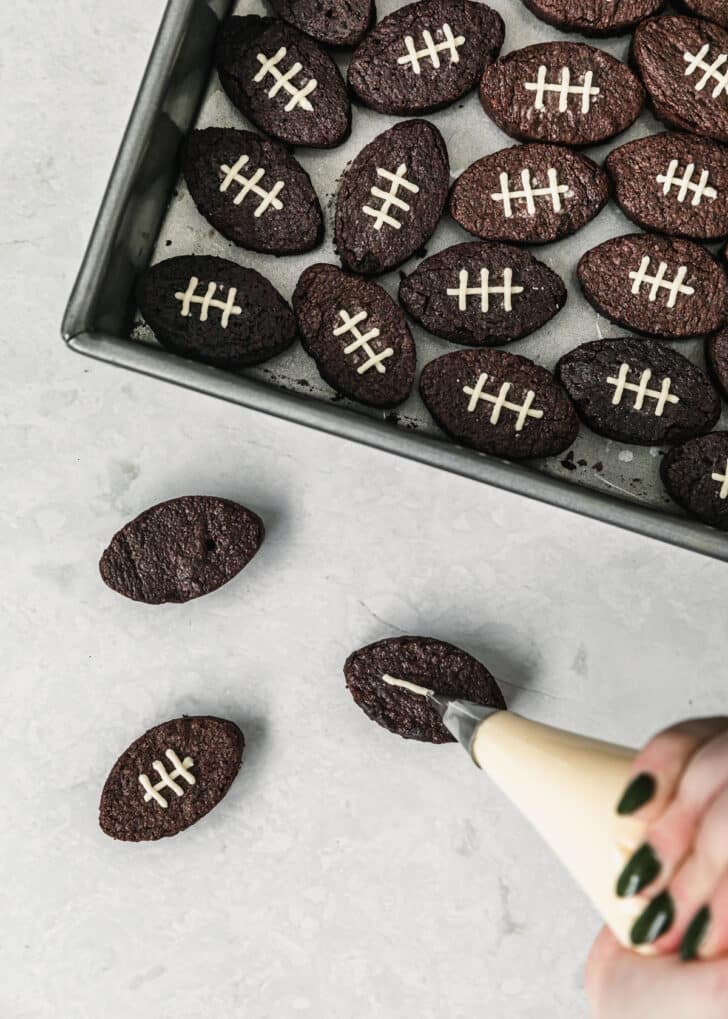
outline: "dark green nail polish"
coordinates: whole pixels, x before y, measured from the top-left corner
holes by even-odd
[[[628,897],[633,896],[649,885],[659,875],[661,868],[660,862],[653,849],[648,843],[644,843],[630,858],[619,876],[616,887],[616,892],[619,897]]]
[[[650,801],[653,797],[656,789],[656,782],[653,776],[647,772],[641,772],[630,782],[616,808],[617,813],[621,815],[628,815],[633,813]]]
[[[684,962],[694,959],[705,936],[710,920],[710,912],[709,907],[704,906],[695,914],[684,935],[680,948],[680,955]]]
[[[674,905],[671,897],[668,892],[663,892],[652,900],[633,925],[630,936],[633,944],[638,945],[651,944],[668,931],[674,921]]]

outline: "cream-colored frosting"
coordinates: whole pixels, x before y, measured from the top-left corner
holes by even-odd
[[[594,72],[590,70],[585,73],[583,83],[579,85],[571,85],[571,69],[565,66],[561,68],[561,77],[559,83],[548,83],[546,79],[548,68],[544,65],[540,65],[536,82],[526,82],[523,86],[525,90],[535,92],[534,108],[540,110],[545,109],[545,96],[547,92],[558,94],[558,112],[565,113],[569,108],[569,100],[571,96],[581,96],[581,113],[586,114],[590,112],[593,99],[600,95],[601,91],[599,87],[593,85]]]
[[[524,719],[508,710],[496,713],[480,724],[473,741],[472,754],[475,761],[525,815],[587,893],[605,921],[624,944],[629,945],[629,931],[634,919],[635,905],[627,905],[615,893],[616,880],[629,854],[641,841],[644,829],[642,822],[616,814],[616,805],[629,780],[634,751]]]
[[[656,181],[662,184],[662,195],[669,195],[674,187],[679,190],[675,197],[678,203],[682,204],[686,201],[688,194],[692,195],[690,204],[694,207],[700,206],[704,197],[712,201],[718,198],[718,192],[709,184],[710,174],[708,169],[703,169],[696,183],[694,179],[696,165],[692,162],[688,163],[682,175],[678,177],[679,159],[672,159],[665,174],[660,174],[656,177]]]
[[[390,183],[390,188],[387,193],[376,185],[371,186],[370,193],[374,198],[380,199],[383,203],[379,209],[366,205],[361,208],[363,212],[374,219],[373,228],[379,232],[385,223],[398,231],[403,224],[394,216],[390,214],[390,210],[394,208],[403,212],[410,212],[411,206],[397,195],[401,187],[413,194],[417,194],[420,190],[419,186],[408,180],[406,176],[407,172],[407,164],[401,163],[395,173],[381,167],[376,168],[377,174]]]
[[[670,391],[672,382],[671,377],[664,377],[661,382],[660,389],[648,388],[652,377],[651,369],[645,369],[641,374],[638,384],[628,381],[632,368],[628,363],[621,363],[618,377],[610,377],[606,379],[607,384],[615,386],[615,390],[612,401],[612,405],[619,406],[626,391],[635,393],[633,406],[634,410],[642,410],[646,398],[656,401],[653,412],[656,417],[662,417],[667,403],[677,404],[681,400]]]
[[[712,86],[711,98],[717,99],[722,93],[728,94],[728,53],[719,53],[713,58],[710,43],[705,43],[695,55],[686,50],[682,56],[687,64],[685,76],[691,76],[698,71],[703,73],[694,83],[695,91],[702,92],[708,85]]]
[[[554,212],[562,212],[562,195],[566,197],[574,197],[568,185],[559,183],[557,168],[551,167],[547,170],[548,187],[534,187],[530,168],[521,169],[521,190],[512,189],[507,172],[500,172],[499,179],[501,191],[490,195],[493,201],[503,203],[503,211],[506,218],[512,218],[514,214],[513,207],[513,201],[525,201],[526,212],[530,217],[536,214],[535,198],[549,198]]]
[[[429,60],[435,69],[440,69],[440,59],[441,53],[445,58],[449,54],[449,64],[458,64],[460,59],[458,49],[465,44],[466,40],[462,35],[454,36],[450,24],[444,23],[439,31],[443,37],[443,41],[436,44],[430,31],[425,29],[422,33],[424,48],[420,50],[416,50],[414,38],[409,34],[404,38],[406,54],[398,58],[398,65],[410,65],[416,76],[421,74],[421,60]]]
[[[649,284],[649,290],[646,295],[649,302],[654,303],[661,289],[668,292],[666,307],[670,309],[674,308],[680,295],[691,296],[695,294],[694,288],[684,283],[685,278],[688,272],[688,266],[680,265],[672,281],[665,278],[669,267],[666,262],[660,260],[656,274],[650,275],[651,259],[648,254],[642,258],[639,270],[629,272],[629,278],[633,281],[631,291],[633,295],[645,294],[641,289],[645,284]]]
[[[428,697],[434,694],[434,690],[421,686],[409,681],[390,676],[389,674],[384,674],[382,678],[389,685],[401,688],[424,697]]]
[[[194,767],[194,760],[186,755],[182,761],[173,749],[169,748],[165,751],[165,755],[174,768],[168,772],[164,764],[159,759],[153,762],[152,767],[161,778],[154,786],[146,774],[139,775],[139,781],[145,791],[144,802],[154,801],[163,809],[167,809],[169,803],[161,794],[161,790],[168,789],[178,797],[184,796],[184,789],[175,780],[179,778],[183,779],[188,785],[192,786],[196,785],[196,779],[189,769]]]
[[[288,53],[286,47],[281,47],[271,58],[262,53],[257,53],[257,60],[262,65],[253,79],[255,83],[263,82],[267,76],[273,77],[273,83],[267,93],[269,98],[273,98],[283,89],[290,97],[284,108],[286,112],[291,112],[299,107],[307,112],[313,112],[314,108],[308,98],[316,89],[318,84],[317,80],[312,78],[307,81],[299,88],[293,83],[293,79],[303,70],[302,63],[296,61],[282,74],[278,65]]]
[[[502,280],[502,285],[498,286],[494,281],[491,286],[490,273],[487,268],[480,268],[480,286],[469,287],[469,272],[464,268],[459,271],[459,287],[446,289],[447,296],[453,296],[458,298],[458,309],[465,312],[468,307],[468,298],[473,295],[480,298],[481,313],[487,313],[490,309],[490,294],[502,294],[502,307],[505,312],[512,312],[512,296],[523,293],[524,287],[517,285],[513,285],[513,271],[511,267],[503,269]]]

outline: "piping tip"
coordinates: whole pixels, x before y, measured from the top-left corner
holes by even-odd
[[[425,697],[438,713],[446,728],[472,757],[471,748],[475,733],[484,720],[501,711],[502,709],[480,705],[473,702],[440,694],[429,688],[385,674],[383,680],[390,685],[407,690],[412,693]]]

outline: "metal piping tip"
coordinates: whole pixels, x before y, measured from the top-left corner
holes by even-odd
[[[465,749],[471,754],[472,741],[475,733],[484,720],[499,712],[499,708],[488,707],[465,700],[442,695],[429,688],[385,674],[382,678],[388,684],[426,698],[439,714],[446,728]]]

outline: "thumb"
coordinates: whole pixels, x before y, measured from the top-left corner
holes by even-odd
[[[655,1015],[663,1019],[689,1019],[692,1015],[703,1019],[720,1019],[728,1014],[728,958],[710,962],[682,962],[678,955],[660,956],[644,956],[623,948],[611,932],[605,927],[595,941],[586,964],[585,984],[594,1019],[644,1019]]]

